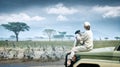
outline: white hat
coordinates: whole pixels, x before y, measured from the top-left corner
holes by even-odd
[[[88,22],[84,22],[84,26],[90,26],[90,23]]]

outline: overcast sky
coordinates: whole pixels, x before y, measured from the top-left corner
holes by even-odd
[[[15,21],[23,22],[27,23],[31,28],[30,31],[24,32],[19,35],[20,38],[40,36],[44,36],[43,31],[45,29],[49,29],[47,28],[53,29],[57,31],[66,31],[68,35],[69,34],[74,35],[75,30],[76,30],[80,29],[83,33],[84,31],[83,24],[86,20],[87,21],[91,23],[91,28],[94,34],[94,39],[105,38],[103,37],[108,37],[111,39],[112,39],[116,36],[120,36],[120,0],[0,0],[0,25],[3,24],[5,24],[9,22],[17,22]],[[0,26],[0,37],[10,37],[10,35],[14,35],[12,34],[14,33],[7,30]]]

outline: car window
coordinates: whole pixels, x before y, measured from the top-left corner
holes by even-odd
[[[120,51],[120,46],[118,46],[117,51]]]

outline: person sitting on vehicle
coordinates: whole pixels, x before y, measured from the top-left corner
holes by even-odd
[[[71,51],[76,52],[89,51],[93,49],[93,34],[90,28],[90,23],[89,22],[85,22],[84,25],[84,27],[86,31],[82,34],[80,35],[82,36],[78,36],[76,37],[77,41],[82,41],[83,41],[83,45],[81,45],[79,46],[78,44],[78,47],[76,42],[76,46],[73,47]],[[80,42],[80,43],[81,43],[82,42]]]
[[[82,42],[83,45],[78,45],[78,42],[74,42],[77,44],[74,44],[74,46],[71,51],[71,52],[66,55],[69,55],[70,53],[70,59],[71,59],[74,57],[76,52],[86,52],[92,50],[94,45],[93,44],[93,34],[90,28],[90,23],[89,22],[85,22],[84,25],[84,27],[86,31],[82,34],[76,37],[76,41],[79,41],[80,44],[82,40],[83,44]],[[71,61],[69,60],[68,59],[67,64],[70,65],[71,63]]]

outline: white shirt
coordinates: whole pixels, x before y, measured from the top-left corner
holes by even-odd
[[[93,34],[91,30],[86,30],[81,36],[78,34],[76,34],[76,39],[74,43],[74,48],[77,44],[77,41],[81,42],[79,43],[84,42],[84,46],[86,46],[86,48],[91,50],[92,48],[93,50]]]

